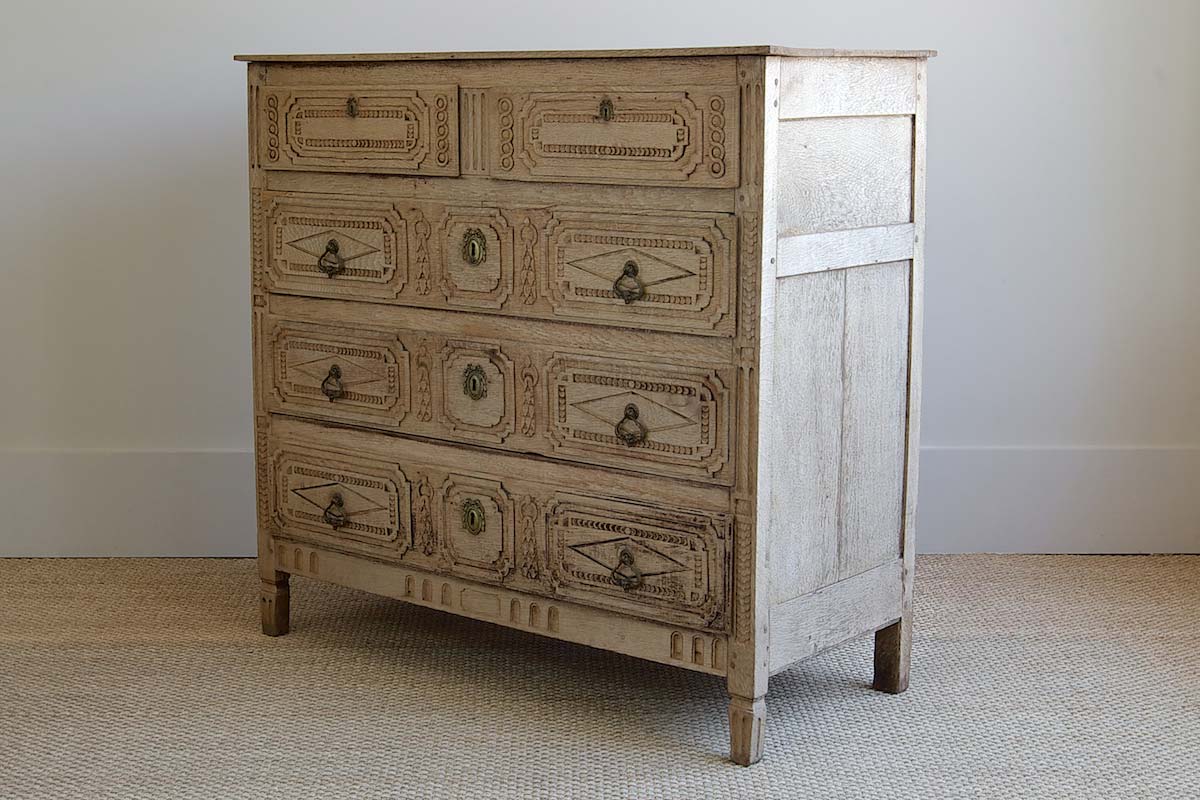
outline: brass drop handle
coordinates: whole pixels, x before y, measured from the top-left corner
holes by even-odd
[[[474,536],[478,536],[486,530],[486,514],[482,504],[478,499],[469,498],[462,503],[462,526],[465,531]]]
[[[318,260],[317,264],[319,269],[329,277],[331,278],[345,271],[345,259],[339,254],[340,246],[336,239],[331,239],[327,242],[325,250]]]
[[[648,433],[648,429],[639,419],[640,414],[638,408],[635,404],[631,403],[625,406],[623,418],[615,425],[615,434],[618,439],[627,446],[634,447],[644,442]]]
[[[487,376],[482,366],[475,364],[469,364],[464,371],[463,382],[463,393],[473,401],[477,401],[487,396]]]
[[[336,531],[346,523],[346,516],[344,508],[344,502],[341,493],[334,493],[329,503],[324,510],[323,515],[323,520]]]
[[[487,244],[485,236],[479,228],[471,228],[464,233],[462,244],[462,258],[468,265],[477,266],[485,262],[487,255]]]
[[[357,117],[359,112],[359,106],[358,99],[351,95],[347,100],[346,107],[348,117]]]
[[[611,572],[611,576],[614,583],[621,588],[627,591],[639,588],[643,582],[643,574],[635,565],[633,552],[628,547],[621,547],[618,556],[618,565]]]
[[[327,375],[321,384],[321,391],[331,402],[344,396],[344,388],[341,381],[342,375],[342,371],[339,365],[334,364],[329,367]]]
[[[639,267],[635,261],[631,260],[625,263],[621,275],[613,282],[613,293],[627,304],[643,298],[645,293],[645,287],[639,277]]]

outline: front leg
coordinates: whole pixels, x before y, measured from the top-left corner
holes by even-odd
[[[264,578],[261,583],[261,596],[260,600],[262,631],[267,636],[280,636],[289,633],[290,611],[290,602],[289,573],[275,571],[271,579]]]
[[[754,698],[749,698],[731,694],[729,705],[730,745],[730,759],[741,766],[750,766],[762,759],[765,728],[765,695]]]

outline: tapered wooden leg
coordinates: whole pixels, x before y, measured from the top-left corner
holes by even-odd
[[[911,616],[907,615],[899,621],[876,632],[874,648],[874,688],[879,691],[891,693],[902,693],[908,688],[909,680],[912,623]]]
[[[758,762],[762,758],[766,715],[765,696],[748,698],[731,694],[729,706],[730,744],[730,759],[741,766],[748,766]]]
[[[260,602],[262,630],[266,636],[280,636],[289,633],[290,603],[289,574],[275,571],[273,580],[263,579],[261,586],[261,598]]]

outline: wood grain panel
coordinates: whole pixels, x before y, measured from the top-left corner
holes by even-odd
[[[779,115],[781,119],[881,115],[913,115],[917,106],[917,61],[898,59],[783,59],[780,68],[780,98]]]
[[[840,523],[838,576],[845,579],[900,555],[905,454],[905,416],[907,385],[909,306],[909,261],[845,270],[845,330],[842,354],[844,403],[842,415],[839,508]]]
[[[767,430],[765,435],[773,441],[787,444],[770,464],[771,497],[769,514],[771,603],[776,604],[834,582],[838,575],[838,503],[843,395],[842,372],[842,337],[845,311],[844,278],[841,273],[824,273],[776,281],[775,307],[774,380],[770,389],[774,414],[760,422]]]
[[[782,237],[840,229],[899,224],[911,221],[913,121],[909,116],[882,116],[878,117],[843,117],[781,121],[778,134],[778,235]]]

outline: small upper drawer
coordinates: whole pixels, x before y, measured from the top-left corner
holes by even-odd
[[[496,177],[523,180],[572,181],[732,188],[738,184],[739,89],[735,86],[694,86],[659,90],[624,88],[571,91],[524,91],[497,89],[491,93],[489,131],[491,173]]]
[[[361,88],[357,87],[271,88],[258,94],[258,148],[262,167],[269,168],[455,176],[459,174],[458,91],[455,85],[408,86]]]

